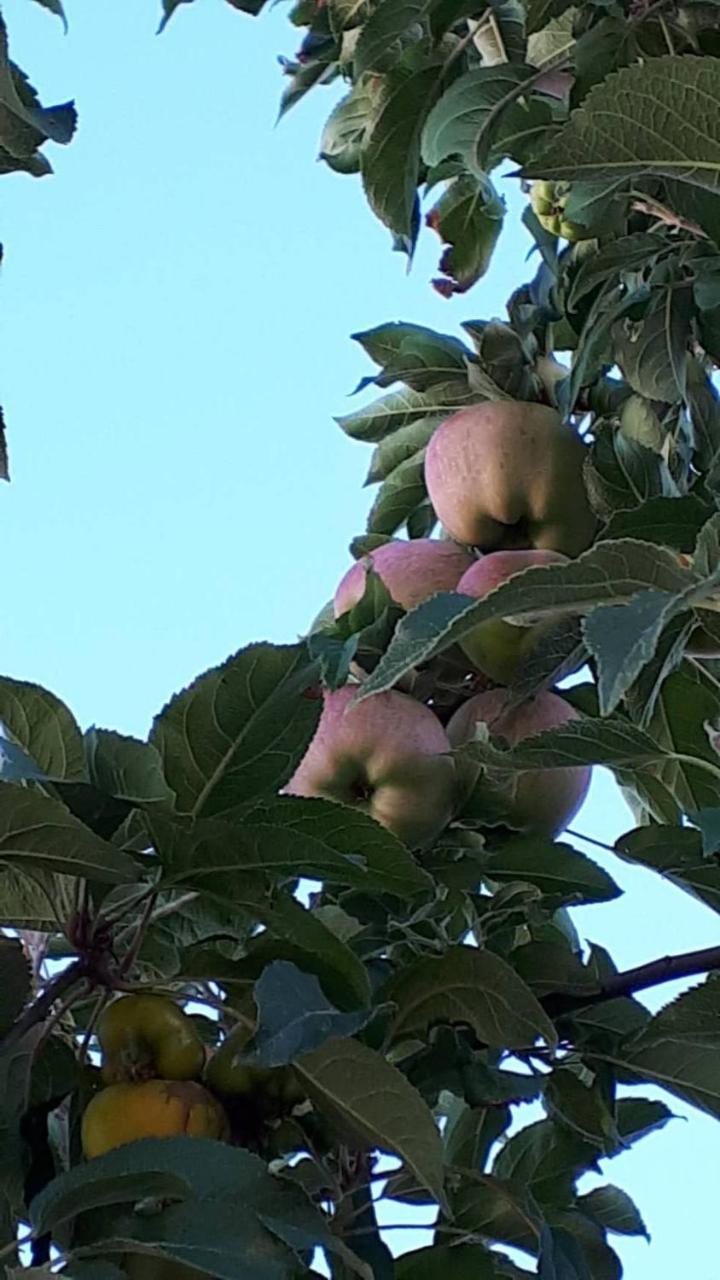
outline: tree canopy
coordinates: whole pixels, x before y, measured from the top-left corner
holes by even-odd
[[[611,769],[634,814],[614,853],[720,909],[720,407],[714,376],[720,353],[720,9],[716,3],[411,0],[301,0],[290,10],[300,49],[285,61],[281,113],[326,84],[343,84],[320,139],[321,158],[343,179],[355,174],[393,249],[412,259],[419,235],[437,234],[442,246],[435,289],[445,297],[468,294],[503,247],[504,203],[492,176],[509,171],[528,196],[523,221],[537,248],[502,317],[466,321],[464,341],[413,322],[383,322],[354,336],[373,367],[362,385],[379,394],[337,425],[370,451],[371,511],[350,549],[358,568],[345,603],[324,604],[307,636],[288,645],[252,644],[200,676],[159,710],[147,741],[81,726],[53,692],[10,676],[0,677],[0,981],[0,1256],[14,1278],[30,1256],[37,1280],[59,1265],[68,1280],[213,1276],[234,1280],[301,1280],[323,1256],[335,1280],[434,1280],[450,1268],[458,1280],[615,1280],[623,1271],[611,1237],[646,1233],[641,1209],[613,1182],[583,1192],[581,1177],[667,1123],[673,1096],[720,1118],[720,946],[620,970],[603,946],[582,946],[571,910],[615,899],[619,886],[564,833],[593,765]],[[4,27],[0,167],[46,176],[45,143],[72,141],[74,105],[45,106],[9,55]],[[381,1182],[385,1201],[437,1210],[433,1244],[393,1258],[377,1225],[372,1191]],[[393,580],[392,559],[429,542],[437,564],[455,549],[457,570],[447,583],[417,567]],[[692,978],[690,987],[652,1016],[637,995],[674,977]],[[496,554],[526,552],[531,559],[476,586]],[[166,0],[161,23],[203,19]],[[627,1085],[665,1089],[663,1103]],[[60,0],[40,0],[63,22]],[[388,1181],[378,1154],[396,1159]],[[255,16],[263,3],[230,3]],[[527,1102],[541,1118],[521,1124]]]

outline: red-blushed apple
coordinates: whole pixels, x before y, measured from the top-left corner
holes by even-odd
[[[417,539],[391,541],[377,548],[350,568],[339,583],[334,599],[335,618],[340,617],[361,600],[365,590],[368,562],[382,581],[393,600],[406,610],[412,609],[436,593],[455,589],[460,578],[473,563],[473,558],[467,551],[453,542],[436,539]]]
[[[442,423],[431,439],[425,458],[425,476],[428,492],[438,518],[452,538],[462,544],[486,551],[536,548],[578,555],[591,544],[596,525],[583,480],[583,464],[588,451],[574,430],[563,423],[555,410],[536,403],[500,401],[465,407]]]
[[[540,622],[529,625],[519,625],[499,617],[481,623],[459,641],[460,646],[475,667],[493,680],[505,684],[512,679],[523,660],[529,653],[548,624]],[[537,549],[493,552],[480,558],[467,570],[457,585],[457,592],[481,599],[514,575],[532,567],[567,562],[567,558],[558,552]]]
[[[494,689],[472,697],[453,715],[447,727],[447,734],[454,748],[475,740],[477,724],[486,723],[492,736],[503,737],[512,746],[526,738],[579,719],[576,710],[554,692],[544,692],[516,706],[508,705],[510,699],[507,690]],[[567,767],[523,772],[514,775],[514,793],[508,809],[512,824],[522,830],[538,834],[555,835],[567,827],[583,803],[590,783],[591,771],[590,767]]]
[[[445,729],[431,710],[407,695],[393,691],[377,694],[351,707],[358,687],[350,685],[325,695],[323,711],[314,738],[286,789],[287,794],[332,799],[365,811],[411,847],[427,845],[447,824],[452,816],[456,795],[456,774]]]

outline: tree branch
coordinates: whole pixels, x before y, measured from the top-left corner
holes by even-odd
[[[624,996],[630,996],[639,991],[670,981],[720,970],[720,945],[678,955],[662,957],[637,967],[614,974],[593,991],[580,995],[550,994],[541,1001],[547,1012],[554,1018],[578,1009]]]

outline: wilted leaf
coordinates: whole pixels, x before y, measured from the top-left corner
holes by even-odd
[[[490,264],[494,249],[502,229],[505,205],[488,179],[480,180],[464,174],[453,181],[427,215],[426,221],[447,247],[442,254],[439,267],[443,278],[433,280],[434,288],[444,297],[467,291],[484,275]]]

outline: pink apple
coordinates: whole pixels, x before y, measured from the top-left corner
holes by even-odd
[[[498,683],[508,683],[514,676],[522,661],[534,646],[547,624],[517,625],[499,617],[481,623],[459,641],[460,646],[477,669]],[[493,552],[480,558],[467,570],[456,586],[457,592],[481,599],[514,575],[531,567],[567,562],[567,558],[557,551],[539,550],[514,550]]]
[[[434,539],[413,539],[405,541],[391,541],[377,548],[352,566],[343,577],[335,593],[334,608],[336,618],[348,611],[361,600],[365,589],[368,562],[384,584],[393,600],[406,610],[410,610],[438,592],[455,590],[461,576],[473,563],[472,555],[453,542]]]
[[[358,704],[350,705],[357,692],[357,686],[347,686],[325,695],[323,712],[314,738],[286,790],[290,794],[331,799],[362,809],[412,847],[429,843],[449,823],[454,807],[456,779],[448,738],[441,723],[430,709],[408,696],[394,691],[377,694]]]
[[[589,505],[583,478],[583,464],[588,452],[577,434],[562,422],[556,411],[540,404],[509,401],[500,401],[469,406],[447,419],[434,434],[426,451],[425,470],[427,489],[439,520],[454,540],[486,551],[533,548],[558,551],[574,557],[589,547],[597,523]]]
[[[447,728],[448,736],[454,748],[470,742],[476,737],[476,726],[482,722],[487,725],[491,734],[505,738],[510,745],[549,729],[556,728],[581,718],[574,708],[555,693],[545,691],[517,706],[508,705],[510,699],[507,690],[497,689],[479,694],[468,700],[452,717]],[[515,789],[510,811],[513,824],[522,830],[540,834],[555,835],[568,825],[583,803],[589,786],[591,771],[590,767],[568,767],[531,771],[515,774]]]

